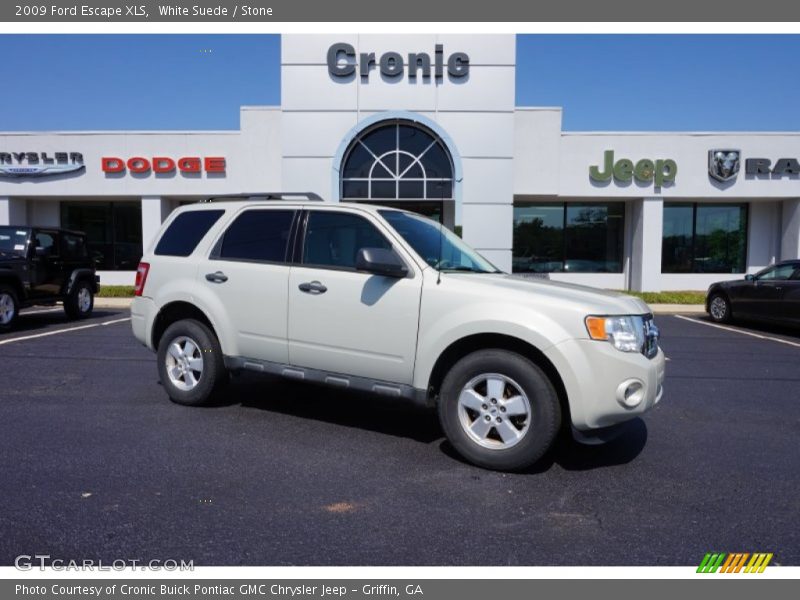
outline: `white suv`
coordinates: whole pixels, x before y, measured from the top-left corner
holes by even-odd
[[[232,372],[246,370],[407,399],[437,407],[443,431],[454,447],[472,463],[493,469],[516,470],[532,464],[549,449],[563,423],[580,442],[607,440],[618,425],[646,412],[661,399],[665,360],[648,306],[634,297],[578,286],[503,274],[453,233],[427,218],[397,209],[355,204],[284,199],[277,201],[256,199],[205,203],[182,207],[170,215],[138,268],[131,324],[136,338],[156,353],[160,378],[170,398],[179,404],[200,405],[210,402]]]

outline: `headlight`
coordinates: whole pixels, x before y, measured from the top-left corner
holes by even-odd
[[[587,330],[591,339],[611,342],[617,350],[627,352],[642,352],[645,340],[644,323],[642,316],[589,316],[585,320]]]

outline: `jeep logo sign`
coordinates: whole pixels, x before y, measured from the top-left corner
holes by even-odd
[[[604,162],[602,170],[597,166],[591,166],[589,170],[590,177],[593,181],[606,182],[612,179],[625,184],[633,179],[643,183],[654,183],[656,188],[673,183],[676,177],[678,168],[676,162],[671,159],[641,159],[634,163],[631,159],[623,158],[615,161],[613,149],[604,152]]]
[[[409,79],[414,80],[420,75],[424,79],[430,79],[432,75],[437,79],[443,78],[445,65],[443,44],[435,44],[433,61],[428,53],[410,53],[405,57],[399,53],[391,51],[386,52],[377,59],[374,52],[357,54],[353,46],[345,42],[331,45],[327,53],[327,64],[329,73],[333,76],[339,78],[349,77],[358,71],[361,78],[368,81],[371,69],[377,66],[383,76],[394,78],[402,76],[407,66]],[[461,79],[469,74],[469,56],[462,52],[454,52],[447,59],[446,63],[448,76]]]

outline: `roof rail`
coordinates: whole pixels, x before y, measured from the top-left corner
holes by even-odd
[[[319,202],[324,202],[323,198],[313,192],[262,192],[258,193],[251,193],[229,194],[214,196],[201,200],[202,203],[207,203],[219,201],[252,200],[250,201],[278,200],[303,200]]]

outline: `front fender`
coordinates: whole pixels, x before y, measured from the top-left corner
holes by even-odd
[[[88,280],[92,285],[92,292],[96,295],[99,291],[99,285],[97,281],[96,275],[94,270],[90,268],[79,268],[73,270],[64,287],[63,292],[65,296],[71,294],[76,283],[80,280]]]
[[[417,357],[414,373],[414,388],[427,389],[433,369],[437,361],[447,348],[460,340],[474,335],[489,334],[501,335],[521,340],[543,352],[554,345],[573,337],[563,326],[553,319],[532,307],[522,307],[516,303],[505,303],[494,301],[487,301],[476,304],[472,304],[434,316],[425,314],[424,307],[420,323],[420,330]]]

